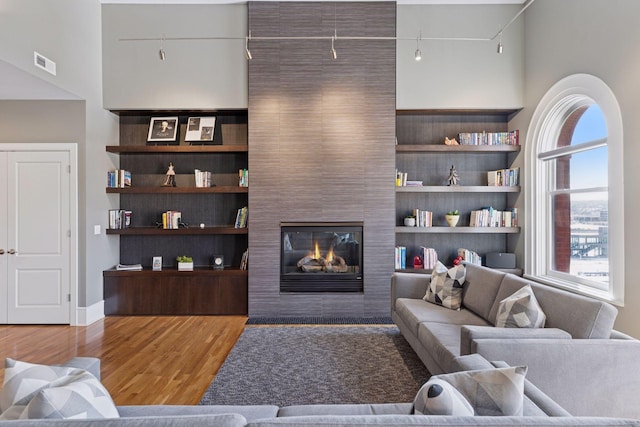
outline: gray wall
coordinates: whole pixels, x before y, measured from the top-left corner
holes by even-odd
[[[510,124],[525,133],[538,102],[553,84],[567,76],[576,73],[587,73],[599,77],[611,88],[618,100],[622,113],[624,142],[625,252],[630,255],[625,258],[625,307],[621,308],[615,328],[640,338],[640,291],[633,262],[640,236],[640,225],[637,220],[637,213],[640,209],[640,199],[637,195],[637,189],[640,185],[640,171],[635,163],[640,156],[640,122],[638,118],[640,111],[640,57],[636,54],[640,49],[640,33],[637,22],[640,12],[640,2],[633,0],[538,0],[526,11],[525,32],[525,108]],[[519,244],[519,255],[523,256],[524,246],[522,240]],[[525,156],[521,152],[519,162]],[[615,186],[621,183],[608,183]]]
[[[342,316],[385,315],[389,313],[390,279],[393,269],[394,224],[395,112],[395,41],[354,41],[340,40],[336,42],[337,60],[330,59],[330,41],[289,41],[254,41],[250,46],[253,57],[249,65],[249,165],[250,177],[249,208],[250,216],[249,239],[249,314],[253,316]],[[364,293],[279,294],[280,222],[345,222],[364,221],[363,235]],[[339,36],[394,36],[396,3],[249,2],[249,10],[252,34],[256,36],[325,36],[333,34],[334,22]]]
[[[117,120],[102,108],[102,73],[100,5],[99,0],[69,0],[61,3],[44,0],[3,0],[0,6],[0,41],[0,59],[25,73],[26,77],[16,79],[17,84],[26,85],[20,90],[12,89],[11,94],[0,95],[4,100],[1,107],[3,118],[13,115],[16,127],[30,130],[35,138],[45,139],[42,122],[34,121],[33,117],[59,117],[67,119],[68,128],[50,133],[49,142],[73,142],[78,144],[79,169],[79,306],[88,306],[102,300],[102,271],[117,262],[118,245],[116,240],[107,238],[104,234],[93,236],[93,224],[105,225],[106,211],[117,204],[117,200],[108,198],[105,193],[105,172],[114,165],[103,147],[117,142]],[[64,104],[12,101],[5,99],[38,98],[29,84],[33,76],[70,94],[69,99],[83,99],[85,110],[82,117],[74,118],[79,113],[77,103]],[[32,62],[34,50],[57,62],[57,76],[53,76],[35,67]],[[43,86],[43,98],[51,99],[51,92]],[[3,134],[3,142],[14,142],[11,137]],[[17,133],[16,137],[28,140],[28,135]],[[68,112],[56,111],[62,104]]]
[[[416,39],[421,30],[423,38],[434,37],[458,37],[491,38],[521,9],[520,5],[400,5],[397,9],[397,37],[411,40],[398,40],[397,45],[397,109],[456,108],[478,109],[485,108],[519,108],[523,106],[524,20],[521,16],[503,33],[504,54],[496,54],[497,41],[458,41],[424,40],[420,42],[422,61],[415,61]]]
[[[102,6],[104,74],[104,107],[110,109],[192,109],[247,108],[247,62],[244,56],[244,38],[247,34],[247,18],[246,5],[136,5],[106,4]],[[159,60],[160,41],[120,41],[124,38],[162,38],[190,38],[226,37],[237,38],[230,40],[164,40],[162,44],[166,54],[165,62]]]

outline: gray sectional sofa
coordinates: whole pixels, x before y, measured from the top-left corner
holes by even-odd
[[[0,426],[21,427],[42,427],[46,426],[73,427],[87,426],[108,427],[147,426],[152,427],[193,427],[204,426],[234,427],[307,426],[350,426],[466,426],[470,425],[491,426],[640,426],[640,421],[631,419],[596,417],[573,417],[529,381],[525,381],[523,417],[474,416],[432,416],[411,414],[412,403],[317,405],[305,405],[282,407],[267,405],[227,406],[174,406],[170,405],[118,406],[120,418],[81,420],[54,420],[50,419],[32,420],[0,421]],[[477,354],[454,358],[455,370],[493,369],[493,365]],[[100,364],[97,358],[75,358],[64,365],[85,369],[100,378]],[[495,366],[501,367],[504,363]]]
[[[461,310],[456,311],[422,300],[430,280],[430,275],[395,273],[392,279],[392,319],[432,374],[451,372],[456,369],[455,360],[458,356],[476,353],[491,361],[503,361],[512,366],[524,365],[528,367],[527,378],[572,415],[585,416],[620,416],[640,419],[640,368],[640,342],[613,329],[618,310],[608,303],[585,297],[488,268],[467,263]],[[521,328],[499,328],[494,326],[499,303],[527,284],[531,285],[536,298],[547,317],[545,327],[537,329]]]

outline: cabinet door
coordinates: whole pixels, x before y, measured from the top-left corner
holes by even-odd
[[[7,157],[7,242],[9,252],[5,257],[7,267],[8,323],[70,323],[70,303],[68,299],[70,292],[70,229],[70,156],[68,152],[8,152]]]

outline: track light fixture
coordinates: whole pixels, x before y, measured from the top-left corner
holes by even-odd
[[[159,56],[160,60],[163,61],[165,60],[166,56],[163,46],[164,39],[164,35],[162,35],[160,43]]]
[[[245,38],[245,55],[247,60],[251,60],[252,59],[252,55],[249,49],[248,43],[251,38],[251,31],[249,31],[249,36]]]
[[[415,59],[416,61],[420,61],[422,58],[420,47],[420,43],[419,43],[421,39],[421,31],[419,35],[416,39],[416,44]]]
[[[502,32],[500,32],[498,45],[497,46],[497,52],[498,54],[502,54],[503,53],[502,36]]]
[[[331,38],[331,49],[330,51],[331,57],[333,60],[337,59],[337,53],[334,47],[334,41],[336,37],[335,36]]]

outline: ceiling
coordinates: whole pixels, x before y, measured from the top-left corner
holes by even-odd
[[[247,3],[247,0],[99,0],[104,4],[240,4]],[[523,4],[526,0],[397,0],[397,4],[430,4],[451,5],[458,4],[471,5],[494,4]],[[351,1],[349,0],[301,0],[304,1]],[[268,1],[301,1],[299,0],[265,0]],[[366,1],[383,1],[381,0],[363,0]]]

